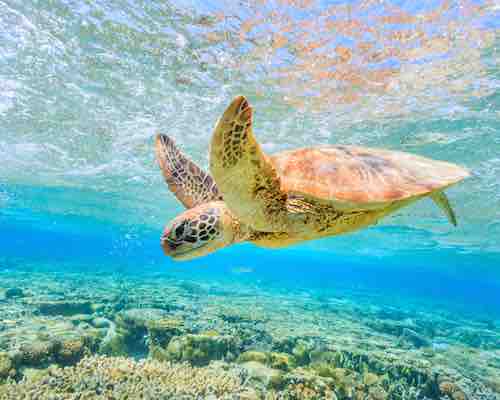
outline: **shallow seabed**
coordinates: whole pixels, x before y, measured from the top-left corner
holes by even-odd
[[[78,271],[68,272],[38,267],[0,273],[0,287],[6,288],[0,296],[0,377],[4,383],[0,388],[0,399],[165,399],[380,399],[496,399],[500,390],[500,323],[483,315],[462,317],[438,305],[430,307],[416,299],[406,298],[402,301],[361,289],[331,286],[327,289],[285,289],[252,279],[250,270],[238,267],[228,279],[186,278],[183,274],[146,272],[140,274]]]

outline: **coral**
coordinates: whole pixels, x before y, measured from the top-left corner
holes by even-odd
[[[384,400],[390,397],[386,389],[387,383],[387,379],[383,377],[368,371],[361,373],[344,368],[337,368],[326,362],[320,362],[312,365],[312,369],[321,377],[330,378],[339,398],[357,398],[369,400]]]
[[[332,383],[330,379],[317,376],[317,375],[306,370],[299,368],[292,373],[285,375],[282,383],[283,387],[281,388],[282,392],[286,394],[285,398],[306,400],[327,399],[332,399],[337,397],[335,392],[332,387]]]
[[[164,310],[160,309],[152,308],[137,308],[135,309],[128,309],[120,312],[117,316],[115,320],[118,326],[121,326],[129,330],[133,330],[136,329],[145,331],[148,323],[159,320],[164,319],[169,317],[168,312]]]
[[[449,381],[442,381],[439,385],[439,391],[440,391],[442,395],[447,395],[450,399],[455,400],[467,400],[467,397],[457,384],[454,383]]]
[[[310,361],[310,356],[309,354],[313,347],[309,343],[302,340],[298,340],[295,345],[291,351],[298,365],[305,365],[309,363]]]
[[[156,321],[151,321],[147,323],[149,356],[157,360],[163,361],[171,359],[167,348],[172,338],[184,334],[186,330],[185,329],[182,321],[173,319],[164,318]],[[206,334],[209,336],[212,334]]]
[[[47,369],[43,369],[31,367],[23,367],[20,371],[22,374],[23,379],[37,380],[42,377],[47,373]]]
[[[370,400],[386,400],[388,397],[388,393],[382,387],[378,386],[374,386],[369,388],[368,393],[369,397],[367,398]]]
[[[236,340],[230,336],[218,336],[187,334],[189,335],[180,336],[172,338],[166,350],[166,358],[173,361],[187,361],[194,365],[207,365],[211,360],[230,359],[236,355],[237,347]]]
[[[238,308],[234,308],[224,307],[219,313],[219,318],[226,322],[231,323],[253,323],[262,322],[264,318],[262,318],[254,312],[247,310],[243,310]]]
[[[124,358],[86,357],[73,367],[60,368],[56,367],[46,370],[44,374],[37,374],[18,383],[10,383],[0,386],[0,399],[5,400],[32,399],[42,400],[57,399],[91,399],[95,400],[116,399],[136,399],[143,398],[153,400],[158,400],[170,398],[195,399],[203,398],[232,399],[238,399],[238,394],[250,393],[242,387],[241,378],[235,373],[212,367],[208,368],[194,368],[186,364],[179,364],[175,365],[149,360],[137,362]]]
[[[62,365],[70,365],[75,363],[81,359],[84,355],[89,354],[96,351],[98,338],[90,335],[75,338],[64,338],[50,337],[46,340],[40,340],[22,344],[17,351],[13,353],[13,360],[17,368],[32,367],[38,368],[46,366],[52,363],[56,363]]]
[[[12,380],[24,380],[13,398],[38,399],[37,393],[47,391],[46,400],[99,399],[97,392],[106,393],[106,384],[123,387],[129,385],[121,366],[129,362],[124,359],[111,368],[110,361],[103,361],[113,380],[74,367],[81,357],[98,352],[129,357],[150,357],[144,364],[150,365],[154,359],[165,360],[161,368],[167,375],[162,382],[169,380],[181,366],[170,362],[187,362],[182,368],[198,371],[210,363],[210,369],[233,376],[251,385],[233,399],[297,400],[302,399],[375,400],[425,398],[432,400],[491,399],[500,391],[498,354],[485,349],[498,349],[499,324],[443,314],[418,312],[412,309],[383,311],[371,300],[363,305],[359,297],[344,293],[341,297],[325,294],[319,302],[314,292],[299,296],[283,291],[276,296],[255,286],[244,289],[229,283],[203,290],[204,296],[192,293],[198,289],[187,286],[179,291],[179,280],[167,277],[163,272],[150,278],[145,275],[128,277],[118,284],[106,274],[92,276],[58,273],[57,280],[32,271],[24,276],[11,272],[0,275],[0,287],[25,287],[25,299],[10,302],[0,289],[0,348],[9,352],[0,354],[0,378],[12,389]],[[61,370],[50,365],[66,368],[81,375],[79,381],[61,377]],[[121,398],[117,388],[115,399],[140,398],[128,387]],[[73,394],[64,393],[63,382],[77,387]],[[138,373],[129,375],[141,385],[146,377]],[[147,389],[143,398],[155,399],[155,389]],[[174,394],[162,398],[184,399],[193,397]],[[215,400],[213,391],[198,398]],[[48,392],[47,385],[53,385],[53,390]]]
[[[269,387],[274,388],[278,388],[282,386],[283,382],[283,377],[284,375],[282,371],[270,368],[262,363],[255,361],[247,361],[242,364],[243,369],[245,370],[249,378],[256,383],[263,385],[265,389]]]
[[[242,363],[251,361],[255,361],[266,365],[272,368],[281,370],[286,371],[292,370],[296,364],[294,357],[292,355],[284,353],[269,352],[269,353],[254,351],[248,351],[241,354],[238,359],[238,362]]]
[[[266,364],[268,361],[268,356],[267,354],[263,352],[253,351],[247,351],[243,353],[238,357],[238,362],[243,363],[247,362],[252,361],[258,362],[262,364]]]
[[[168,313],[162,309],[148,308],[142,309],[129,309],[119,312],[115,319],[116,323],[106,320],[109,325],[108,332],[101,344],[100,349],[100,354],[115,355],[124,355],[135,354],[143,355],[149,352],[145,338],[147,334],[150,347],[149,351],[151,352],[151,348],[167,341],[167,337],[170,337],[173,333],[181,332],[176,330],[172,321],[168,319]]]
[[[115,332],[115,334],[111,336],[107,336],[108,340],[102,342],[99,351],[100,354],[103,354],[115,356],[124,356],[128,355],[129,351],[129,347],[126,336]]]
[[[166,344],[172,335],[180,331],[176,330],[177,325],[177,321],[171,320],[167,311],[155,308],[136,308],[124,310],[118,313],[115,319],[117,336],[114,338],[122,343],[125,353],[147,354],[148,350],[147,341],[151,345]]]
[[[85,353],[86,348],[84,341],[80,339],[70,340],[63,342],[60,346],[56,355],[56,361],[63,365],[69,365],[74,363],[81,359]]]
[[[180,336],[186,332],[183,322],[179,320],[167,318],[161,318],[163,319],[148,321],[146,325],[150,345],[166,347],[170,341],[174,336]]]
[[[8,355],[8,354],[4,353],[0,353],[0,382],[3,382],[2,381],[10,376],[14,375],[15,373],[14,367],[12,361]]]
[[[356,381],[357,379],[357,374],[344,368],[336,368],[332,366],[327,363],[318,363],[313,366],[313,368],[317,373],[321,377],[331,378],[334,386],[338,393],[342,395],[342,397],[350,397],[353,395]]]
[[[20,366],[34,366],[38,367],[46,365],[54,361],[54,357],[60,347],[60,342],[53,340],[49,340],[45,341],[35,341],[21,345],[15,357],[16,364]]]
[[[232,397],[239,400],[262,400],[263,397],[260,394],[256,389],[252,388],[248,388],[244,390],[236,397]]]
[[[407,386],[418,386],[423,388],[433,381],[433,375],[429,369],[413,364],[408,364],[397,358],[389,357],[383,353],[379,354],[373,353],[367,353],[359,351],[349,351],[336,349],[324,350],[319,349],[311,352],[311,360],[313,368],[317,364],[325,364],[330,368],[344,368],[360,374],[367,372],[371,372],[380,375],[386,375],[392,380],[402,383]]]
[[[281,337],[282,336],[274,338],[273,343],[273,350],[279,352],[292,353],[293,350],[300,340],[298,337],[292,336],[285,336]]]
[[[379,382],[379,376],[373,373],[369,372],[365,372],[363,375],[363,382],[366,386],[370,386],[375,384]]]
[[[124,356],[128,354],[128,350],[129,346],[128,341],[129,338],[127,332],[122,329],[117,329],[116,324],[110,321],[110,325],[105,336],[100,343],[98,352],[101,354],[104,354],[116,356]]]
[[[283,353],[279,353],[271,352],[268,357],[269,361],[268,361],[271,368],[274,368],[286,371],[292,370],[295,366],[296,362],[293,356],[289,354]]]

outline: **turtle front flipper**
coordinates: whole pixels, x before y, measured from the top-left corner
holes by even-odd
[[[211,201],[222,200],[222,196],[219,191],[212,177],[184,155],[176,146],[173,140],[166,135],[157,134],[155,142],[156,157],[162,171],[165,180],[170,190],[186,208],[191,208]]]
[[[274,166],[261,149],[252,132],[252,109],[246,99],[241,95],[234,99],[216,125],[211,142],[210,157],[210,171],[224,197],[224,200],[233,213],[237,215],[241,221],[259,231],[286,231],[287,219],[286,205],[287,195],[280,189],[280,179]]]

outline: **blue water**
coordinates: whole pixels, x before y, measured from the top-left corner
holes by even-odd
[[[462,320],[490,321],[498,332],[500,321],[500,74],[498,59],[500,8],[491,1],[415,2],[291,1],[252,2],[209,1],[46,1],[0,1],[0,269],[0,277],[22,271],[96,274],[109,272],[111,281],[118,275],[130,281],[154,274],[175,279],[263,288],[278,292],[360,296],[360,307],[370,305],[440,313],[445,312]],[[382,221],[377,226],[345,236],[319,240],[279,250],[266,250],[247,244],[235,245],[208,256],[179,264],[164,256],[158,243],[164,224],[184,210],[164,184],[154,157],[154,137],[157,132],[169,133],[189,156],[206,169],[208,162],[207,148],[215,121],[236,94],[247,95],[255,110],[255,135],[268,153],[304,146],[341,143],[397,149],[463,165],[472,171],[472,177],[447,191],[460,223],[454,229],[431,201],[424,200]]]
[[[462,249],[442,248],[392,251],[390,255],[378,254],[380,249],[375,247],[373,254],[357,254],[359,248],[353,250],[352,255],[337,252],[336,247],[350,246],[355,237],[339,237],[320,241],[323,248],[315,249],[316,243],[277,250],[262,249],[249,244],[239,244],[202,258],[180,263],[165,257],[159,245],[159,231],[140,223],[131,225],[106,222],[93,216],[68,213],[61,215],[27,209],[6,208],[1,216],[1,265],[3,269],[21,268],[26,265],[35,266],[39,264],[51,270],[78,271],[109,270],[135,274],[154,271],[167,274],[176,273],[198,279],[214,277],[224,279],[234,268],[243,267],[251,269],[250,276],[230,277],[247,281],[263,281],[272,286],[314,289],[344,287],[361,288],[403,303],[405,296],[416,297],[430,304],[434,302],[470,315],[479,313],[485,317],[494,319],[500,317],[500,275],[498,269],[498,255],[491,252],[467,252]],[[43,190],[31,188],[7,187],[6,193],[28,193],[32,196],[53,198],[55,190],[70,198],[83,199],[84,194],[67,189],[65,193],[59,189]],[[411,235],[413,231],[403,228],[389,231],[390,235]],[[92,200],[98,203],[101,195],[95,194]],[[100,211],[110,205],[105,203]],[[360,247],[367,249],[361,242]]]

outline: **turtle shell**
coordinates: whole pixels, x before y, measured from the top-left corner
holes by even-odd
[[[354,146],[321,146],[283,152],[270,157],[280,176],[282,190],[292,195],[304,196],[322,201],[335,203],[337,207],[348,209],[356,208],[367,209],[382,207],[388,203],[400,201],[413,197],[426,195],[454,184],[469,176],[469,171],[456,165],[402,152]]]

